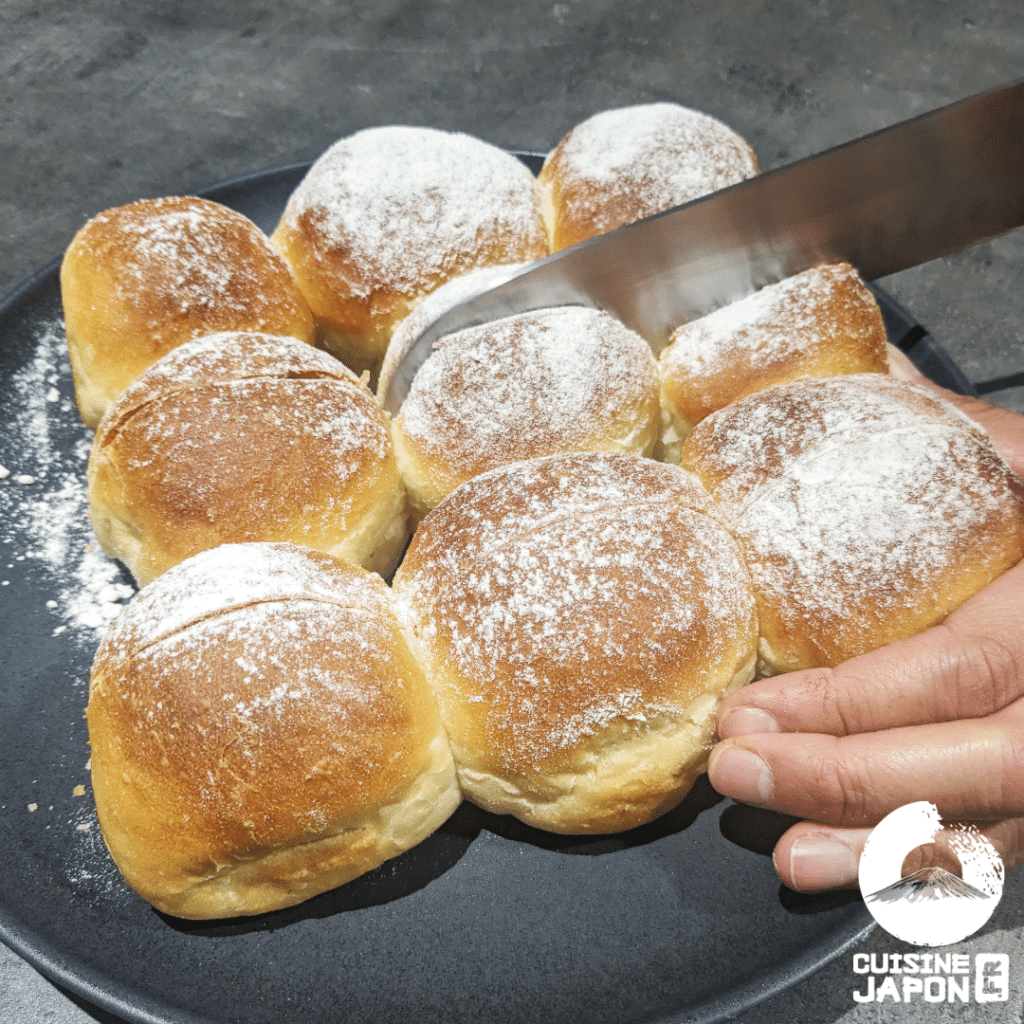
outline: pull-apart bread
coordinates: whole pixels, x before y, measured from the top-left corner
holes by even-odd
[[[1003,462],[982,430],[950,404],[924,389],[878,373],[803,380],[758,392],[705,418],[693,431],[682,451],[682,465],[696,473],[711,493],[741,545],[757,596],[760,622],[760,672],[767,674],[835,664],[930,628],[1024,556],[1024,485]]]
[[[396,453],[415,518],[421,518],[455,487],[474,476],[504,464],[567,451],[622,451],[650,455],[659,436],[660,413],[657,365],[646,342],[607,313],[584,307],[559,307],[521,314],[460,331],[440,339],[413,379],[411,389],[391,425]]]
[[[287,335],[312,344],[315,334],[312,314],[288,268],[258,227],[239,213],[217,203],[194,197],[166,197],[136,202],[100,213],[79,230],[65,254],[60,273],[62,300],[77,403],[84,422],[94,430],[108,406],[158,358],[189,339],[223,331],[248,330]]]
[[[448,280],[482,266],[530,261],[548,254],[537,183],[527,167],[507,152],[466,135],[424,128],[389,126],[363,130],[334,144],[317,160],[291,197],[271,239],[290,265],[317,319],[323,345],[354,369],[377,371],[395,326],[424,296]]]
[[[758,633],[754,600],[737,545],[720,523],[705,491],[682,469],[627,454],[572,453],[521,462],[477,476],[448,496],[422,523],[393,582],[401,613],[411,625],[450,740],[464,794],[477,805],[551,831],[574,834],[613,832],[641,825],[678,804],[705,766],[714,731],[714,714],[720,698],[753,677]]]
[[[158,909],[183,918],[209,918],[260,913],[295,904],[366,872],[424,839],[449,816],[461,800],[449,746],[421,669],[400,633],[389,588],[375,575],[322,554],[284,544],[225,545],[184,562],[141,591],[111,627],[99,648],[92,671],[88,712],[93,787],[102,832],[110,853],[131,886]]]
[[[141,586],[188,556],[221,543],[262,540],[288,541],[330,553],[386,575],[396,567],[408,538],[406,501],[386,419],[370,390],[332,356],[292,339],[238,331],[201,338],[177,348],[147,370],[110,408],[95,434],[88,470],[90,520],[105,551],[125,563]]]
[[[609,110],[595,115],[573,128],[547,157],[538,178],[544,195],[544,210],[553,252],[740,182],[759,173],[758,160],[749,145],[733,130],[707,114],[671,103],[654,103]]]
[[[807,377],[820,377],[863,372],[888,372],[887,333],[875,298],[849,263],[818,266],[783,280],[676,329],[660,358],[663,403],[667,422],[666,448],[686,437],[693,426],[713,411],[765,387]]]
[[[872,294],[849,265],[816,267],[679,328],[659,362],[642,339],[602,311],[572,306],[521,313],[442,337],[417,371],[393,421],[356,372],[380,373],[379,394],[423,329],[452,306],[544,255],[758,174],[751,147],[716,119],[669,103],[598,114],[571,131],[547,158],[538,182],[515,157],[467,136],[411,127],[369,128],[331,146],[298,186],[269,242],[244,218],[199,199],[150,200],[99,215],[76,236],[61,268],[70,352],[82,417],[98,425],[88,468],[90,518],[104,550],[125,563],[143,588],[110,628],[94,660],[88,712],[94,790],[104,839],[129,883],[158,909],[190,919],[251,914],[288,906],[356,877],[428,836],[465,796],[481,807],[560,834],[604,834],[642,825],[677,805],[706,766],[719,702],[756,676],[833,664],[928,629],[1024,556],[1024,490],[980,428],[932,393],[889,377],[884,325]]]

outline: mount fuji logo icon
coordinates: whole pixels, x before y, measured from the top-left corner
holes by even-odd
[[[923,800],[895,809],[872,830],[860,859],[859,885],[867,907],[879,925],[896,937],[918,946],[941,946],[957,942],[977,932],[988,920],[1001,898],[1005,873],[1001,859],[991,843],[973,827],[956,824],[944,827],[936,806]],[[912,850],[935,841],[940,835],[959,860],[963,878],[941,867],[925,867],[905,877],[901,876],[903,861]]]
[[[910,903],[949,899],[990,899],[987,894],[946,869],[939,867],[925,867],[865,897],[867,903],[892,903],[902,901]]]

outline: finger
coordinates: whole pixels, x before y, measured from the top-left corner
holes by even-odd
[[[809,822],[800,822],[785,833],[780,839],[773,852],[773,863],[780,880],[796,892],[809,893],[835,889],[858,887],[859,859],[872,828],[846,829],[832,828]]]
[[[926,387],[945,398],[983,427],[989,435],[995,447],[1017,476],[1024,476],[1024,417],[992,405],[980,399],[957,394],[936,384],[922,375],[907,356],[898,349],[890,345],[889,354],[890,366],[893,376]]]
[[[776,844],[772,859],[777,873],[784,885],[798,892],[809,893],[835,889],[858,887],[859,860],[871,828],[847,829],[833,828],[808,822],[800,822],[789,829]],[[990,841],[1007,869],[1024,861],[1024,818],[1016,818],[978,825],[978,832]],[[941,833],[936,839],[937,850],[924,850],[915,858],[909,854],[904,871],[913,871],[936,863],[953,870],[951,861],[957,858]]]
[[[930,800],[944,817],[954,820],[993,820],[1024,815],[1024,734],[1018,714],[1005,713],[988,718],[914,727],[840,737],[812,734],[763,734],[723,740],[712,750],[708,768],[710,783],[719,792],[738,801],[834,826],[857,827],[874,824],[893,808],[918,800]]]
[[[717,715],[719,737],[723,739],[753,733],[776,732],[810,732],[839,736],[907,726],[987,716],[1008,707],[1024,696],[1024,632],[1020,624],[1020,610],[1024,605],[1024,561],[986,587],[933,629],[828,669],[796,672],[760,681],[737,691],[724,701]]]

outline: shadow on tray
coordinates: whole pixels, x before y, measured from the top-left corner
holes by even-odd
[[[427,839],[401,855],[346,884],[287,909],[249,917],[199,921],[187,921],[154,911],[166,924],[177,931],[198,936],[216,937],[275,930],[298,921],[328,917],[341,913],[385,904],[413,893],[448,871],[459,861],[482,830],[513,841],[572,855],[596,856],[646,844],[689,828],[701,813],[725,799],[713,790],[703,775],[679,806],[647,825],[610,836],[564,836],[537,830],[507,815],[495,815],[464,802],[449,820]]]
[[[743,848],[769,858],[777,842],[788,829],[800,819],[772,811],[739,804],[731,804],[722,813],[719,820],[720,830],[724,838]],[[779,887],[779,903],[790,913],[805,915],[828,911],[862,899],[858,890],[841,890],[811,894],[799,893],[783,885]]]

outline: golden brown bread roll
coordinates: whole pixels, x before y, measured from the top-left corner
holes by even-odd
[[[388,576],[397,564],[408,537],[406,501],[385,417],[370,391],[333,357],[295,340],[248,332],[212,335],[182,345],[149,368],[110,408],[96,432],[88,466],[89,516],[104,551],[125,563],[141,586],[188,556],[225,542],[267,540],[288,541],[325,551]]]
[[[710,415],[694,429],[682,451],[682,465],[696,473],[717,501],[741,545],[756,591],[761,625],[760,670],[764,674],[831,665],[923,631],[936,623],[1024,556],[1024,485],[1009,470],[980,428],[949,404],[926,390],[878,373],[806,380],[768,388]]]
[[[415,519],[423,516],[458,485],[482,472],[511,462],[567,451],[621,451],[650,455],[658,438],[660,415],[657,365],[646,342],[607,313],[576,306],[546,309],[501,319],[441,338],[415,376],[409,393],[391,425],[396,454]]]
[[[140,201],[100,213],[79,230],[65,254],[60,273],[62,300],[77,402],[84,422],[94,430],[109,404],[155,360],[183,342],[199,336],[230,330],[251,330],[292,336],[311,344],[315,335],[311,312],[287,266],[255,224],[228,207],[197,197],[167,197]]]
[[[537,827],[561,833],[605,833],[640,825],[679,803],[706,764],[718,700],[753,676],[757,638],[753,596],[736,544],[717,520],[708,495],[680,468],[625,454],[573,453],[521,462],[475,477],[446,498],[422,523],[395,578],[394,591],[422,649],[422,660],[449,735],[464,795],[487,810],[514,815]]]
[[[110,628],[99,649],[92,670],[88,711],[92,779],[101,829],[111,855],[131,886],[158,909],[184,918],[209,918],[260,913],[295,904],[364,873],[426,838],[460,803],[450,749],[423,674],[397,627],[390,591],[378,577],[317,552],[279,544],[224,545],[184,562],[141,591]]]
[[[530,261],[548,254],[537,183],[527,168],[512,155],[467,135],[424,128],[389,126],[363,130],[334,144],[318,159],[291,197],[271,239],[293,270],[317,320],[325,346],[357,371],[378,369],[394,326],[425,296],[447,280],[481,266]]]
[[[888,372],[887,337],[882,315],[871,292],[848,263],[816,267],[786,279],[676,329],[660,359],[663,404],[668,428],[667,447],[686,436],[693,427],[711,412],[761,388],[810,376],[819,377],[862,372]]]
[[[610,110],[594,115],[571,130],[549,154],[538,177],[544,196],[544,209],[552,253],[621,226],[690,201],[758,174],[758,160],[747,143],[735,132],[711,116],[672,103],[655,103]]]

